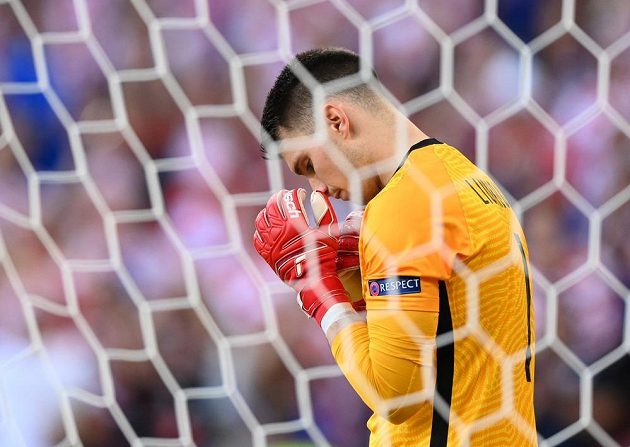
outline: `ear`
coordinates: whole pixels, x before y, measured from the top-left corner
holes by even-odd
[[[325,118],[327,126],[332,132],[335,135],[343,139],[347,139],[350,135],[350,121],[345,109],[340,103],[326,103],[324,107]]]

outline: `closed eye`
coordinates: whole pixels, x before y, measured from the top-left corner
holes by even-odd
[[[309,158],[306,164],[305,175],[311,175],[315,173],[314,167],[312,162]]]
[[[309,176],[315,173],[314,167],[311,159],[307,157],[302,157],[295,162],[292,170],[295,174],[303,176]]]

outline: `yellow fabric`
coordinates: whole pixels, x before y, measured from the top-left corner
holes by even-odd
[[[428,321],[440,313],[439,282],[447,293],[455,339],[454,350],[453,381],[448,430],[448,446],[536,446],[533,406],[534,371],[534,322],[531,281],[529,319],[525,269],[529,269],[527,247],[522,230],[511,208],[491,179],[455,149],[445,144],[434,144],[412,152],[387,185],[366,207],[359,243],[363,293],[368,309],[368,323],[352,325],[341,330],[332,343],[333,353],[351,383],[375,413],[368,423],[371,433],[371,446],[429,446],[433,411],[433,396],[393,414],[377,410],[378,402],[422,389],[421,371],[433,369],[412,345],[432,343],[437,333],[429,331]],[[371,296],[368,281],[396,276],[420,277],[419,293]],[[531,382],[526,380],[525,354],[528,341],[528,323],[530,333],[532,358],[529,366]],[[382,319],[383,312],[392,314]]]
[[[363,299],[362,293],[361,274],[359,268],[353,270],[349,270],[342,272],[338,275],[340,279],[352,302],[355,302]]]
[[[393,434],[410,445],[417,445],[430,434],[427,430],[431,425],[421,424],[416,425],[423,430],[413,429],[402,432],[393,428],[404,427],[395,425],[407,420],[430,420],[432,411],[430,391],[433,385],[432,375],[433,355],[438,314],[434,312],[403,312],[387,310],[368,311],[366,323],[355,323],[344,329],[333,341],[331,348],[335,358],[348,380],[364,401],[380,417],[372,417],[369,423],[375,430],[378,426],[379,439],[390,441]],[[414,424],[405,424],[409,429]]]

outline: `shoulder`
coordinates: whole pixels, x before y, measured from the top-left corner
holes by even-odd
[[[436,248],[445,243],[459,253],[467,253],[468,237],[465,218],[456,187],[451,176],[448,157],[454,157],[457,161],[461,155],[457,150],[445,144],[435,144],[410,153],[400,168],[390,180],[383,190],[369,202],[366,208],[362,230],[363,243],[369,243],[376,237],[380,243],[395,250],[405,250],[422,245]]]
[[[449,147],[443,144],[436,144],[409,153],[400,167],[381,191],[367,204],[364,219],[382,226],[387,225],[398,227],[409,219],[426,219],[428,208],[440,208],[440,204],[446,198],[454,193],[453,184],[442,159],[435,150],[442,146]]]

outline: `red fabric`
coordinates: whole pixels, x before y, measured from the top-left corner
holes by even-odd
[[[336,262],[338,272],[349,270],[360,269],[359,256],[359,236],[361,224],[363,217],[363,210],[357,210],[350,213],[342,224],[339,237],[339,247]]]
[[[272,196],[265,207],[256,217],[256,231],[253,238],[254,247],[276,273],[281,280],[295,289],[300,294],[302,309],[311,317],[315,317],[319,324],[325,311],[337,302],[349,302],[347,294],[336,274],[336,262],[338,246],[338,226],[336,217],[327,197],[318,192],[312,194],[319,194],[324,198],[327,208],[320,217],[317,228],[310,228],[302,202],[306,192],[302,189],[295,190],[282,190]]]

